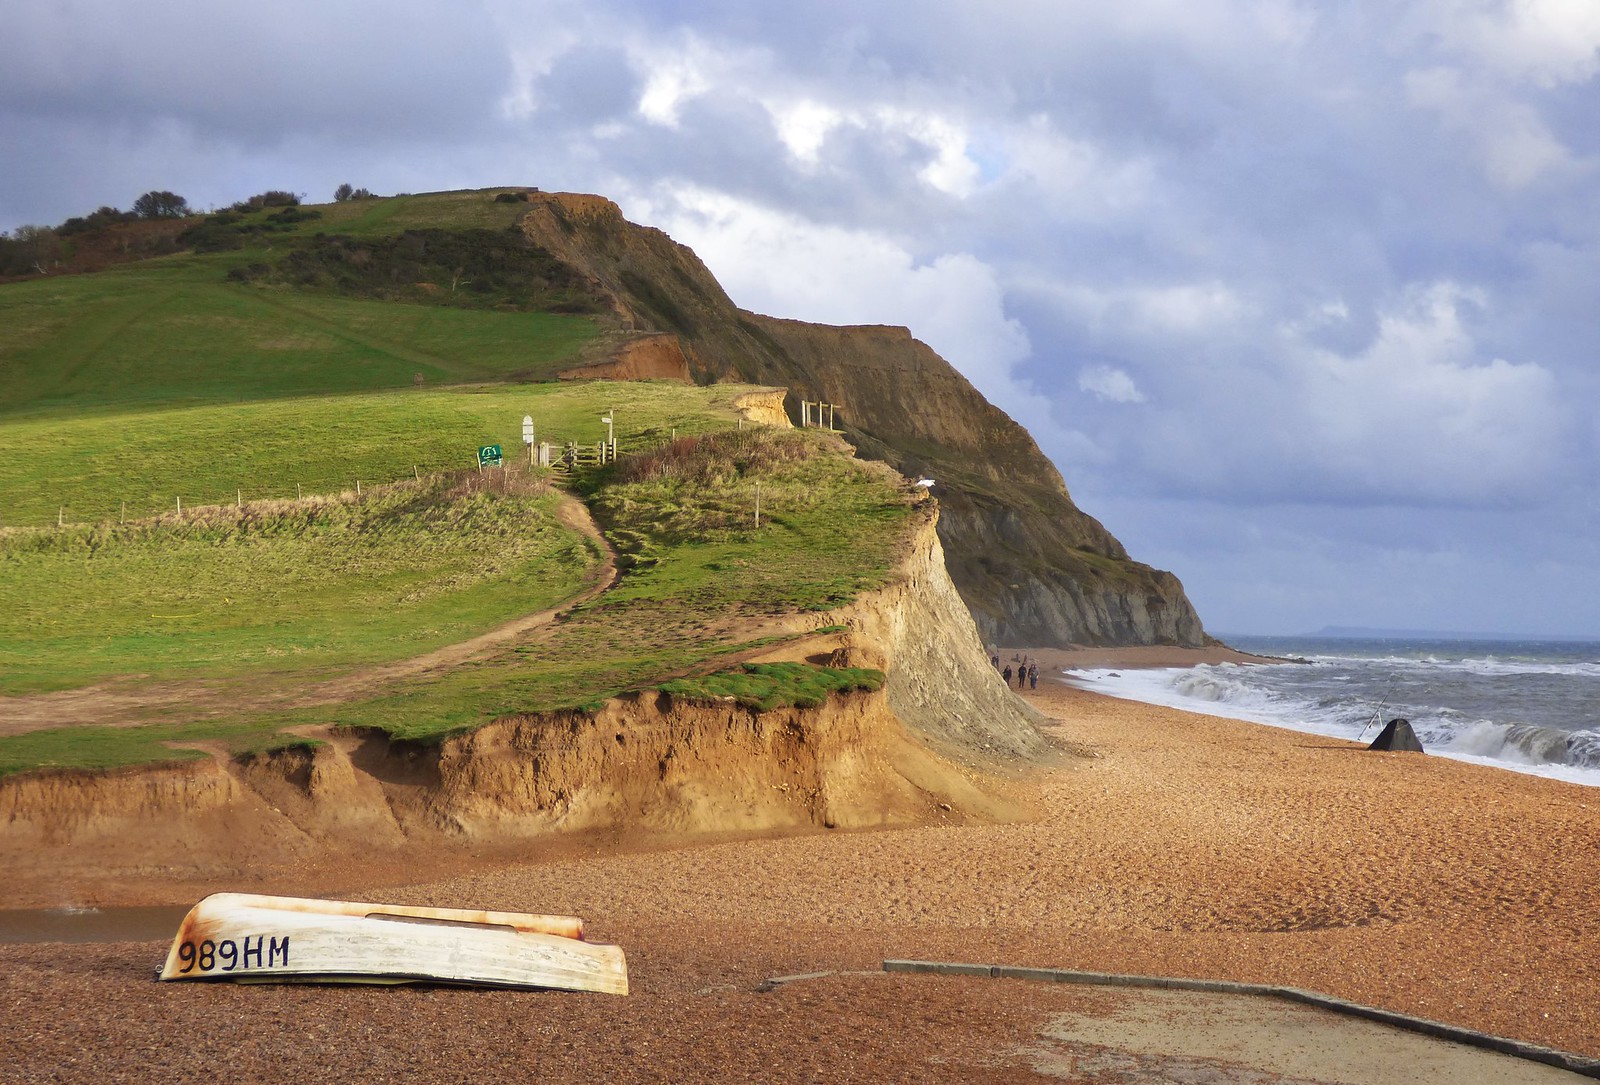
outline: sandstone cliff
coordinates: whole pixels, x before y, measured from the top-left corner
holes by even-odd
[[[904,328],[822,326],[760,316],[737,308],[693,252],[660,231],[628,223],[614,203],[597,196],[535,193],[522,226],[527,237],[578,272],[610,304],[621,329],[597,375],[618,375],[616,362],[632,356],[648,360],[653,374],[683,364],[695,381],[738,379],[787,388],[793,398],[842,404],[842,427],[863,454],[886,461],[905,474],[937,478],[944,511],[940,527],[951,575],[987,642],[1038,646],[1156,644],[1199,646],[1207,637],[1176,576],[1133,561],[1107,529],[1075,506],[1059,473],[1023,428],[989,403],[951,366]],[[676,337],[676,350],[663,346],[662,336]]]

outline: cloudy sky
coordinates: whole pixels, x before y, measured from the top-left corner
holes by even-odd
[[[1179,573],[1212,632],[1303,632],[1329,625],[1600,635],[1600,8],[1594,0],[859,0],[763,5],[742,1],[278,0],[270,8],[205,0],[21,0],[0,11],[0,228],[53,223],[160,187],[205,208],[278,187],[324,202],[342,181],[383,193],[516,184],[601,193],[695,249],[743,307],[825,322],[906,324],[1033,433],[1077,499],[1144,560]]]

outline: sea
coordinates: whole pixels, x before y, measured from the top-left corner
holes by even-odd
[[[1407,718],[1429,753],[1493,767],[1600,787],[1600,641],[1412,637],[1274,637],[1234,635],[1221,638],[1239,651],[1292,661],[1276,665],[1222,664],[1169,669],[1077,670],[1065,674],[1074,685],[1119,697],[1331,737],[1372,741],[1388,719]]]

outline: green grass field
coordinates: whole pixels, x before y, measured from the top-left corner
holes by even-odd
[[[477,311],[328,296],[226,283],[205,258],[176,257],[87,275],[9,284],[0,289],[0,412],[76,412],[110,406],[199,404],[414,387],[419,374],[424,386],[541,377],[569,362],[598,331],[592,318],[536,312]]]
[[[236,269],[278,263],[324,234],[379,240],[409,230],[505,230],[527,211],[526,203],[496,203],[493,190],[356,201],[298,209],[319,217],[247,236],[241,249],[170,256],[122,265],[95,274],[50,276],[0,285],[0,413],[95,409],[106,405],[210,403],[412,387],[419,374],[425,385],[541,378],[562,366],[601,330],[595,317],[547,312],[457,308],[445,303],[451,268],[431,268],[439,304],[403,304],[320,291],[246,285],[227,279]],[[262,210],[243,216],[244,223],[267,224],[274,212]]]
[[[540,439],[595,444],[606,436],[601,416],[615,409],[613,428],[621,448],[634,448],[732,423],[729,402],[743,387],[726,386],[704,391],[666,382],[599,384],[585,382],[403,391],[281,399],[199,407],[60,412],[0,420],[0,525],[39,526],[136,518],[199,505],[340,491],[473,464],[480,445],[500,444],[508,457],[523,456],[522,418],[532,416]]]
[[[760,645],[738,634],[739,620],[826,609],[886,583],[892,562],[906,542],[916,498],[900,478],[881,465],[849,458],[835,440],[810,432],[753,430],[705,441],[686,455],[711,469],[675,479],[610,480],[594,495],[608,536],[630,539],[633,554],[648,553],[651,559],[628,570],[615,589],[580,607],[533,643],[508,649],[495,658],[369,701],[285,714],[281,725],[327,722],[378,728],[402,738],[431,740],[511,714],[598,704],[607,697],[638,688],[653,688],[667,676],[699,668],[719,655]],[[753,503],[740,506],[761,482],[764,513],[760,527],[754,523]]]
[[[406,230],[495,229],[513,224],[527,205],[494,202],[492,192],[435,194],[320,206],[320,217],[254,236],[244,248],[162,258],[91,274],[0,285],[0,695],[73,688],[111,680],[129,697],[154,684],[193,683],[205,706],[162,708],[160,725],[71,726],[0,739],[0,774],[47,766],[101,767],[183,757],[167,744],[220,739],[238,752],[300,741],[284,729],[309,722],[377,727],[400,737],[432,740],[509,714],[586,705],[707,668],[764,636],[740,620],[829,609],[884,583],[909,527],[915,497],[891,470],[855,460],[835,437],[736,427],[736,385],[700,388],[668,382],[512,383],[558,369],[603,329],[594,317],[371,300],[322,290],[228,282],[226,274],[323,230],[353,237],[393,237]],[[590,543],[553,519],[554,500],[527,471],[487,472],[491,486],[472,466],[479,445],[496,444],[520,459],[522,416],[532,416],[540,439],[593,445],[604,436],[609,413],[625,461],[571,482],[623,553],[624,576],[614,588],[528,640],[446,672],[403,681],[365,699],[280,711],[284,690],[428,651],[573,597],[597,561]],[[722,680],[756,702],[797,703],[827,684],[803,670],[752,678],[742,670]]]
[[[631,540],[634,555],[646,555],[615,588],[525,643],[444,674],[411,681],[371,699],[286,711],[236,713],[182,727],[74,728],[0,739],[0,772],[43,765],[86,766],[77,747],[82,736],[93,735],[81,754],[97,765],[149,760],[162,742],[223,738],[241,751],[297,741],[283,729],[316,722],[371,727],[408,739],[434,740],[510,714],[591,705],[629,689],[654,688],[668,676],[697,670],[719,655],[764,643],[739,633],[738,620],[828,608],[884,583],[909,529],[915,497],[891,471],[844,455],[834,439],[811,433],[756,430],[728,433],[688,446],[689,477],[602,480],[594,492],[609,530]],[[195,652],[211,637],[243,643],[239,631],[222,627],[230,609],[213,601],[207,636],[183,645],[194,629],[173,637],[173,650]],[[764,515],[757,527],[753,507],[739,508],[761,483]],[[46,651],[49,638],[23,631],[22,639]],[[237,664],[217,663],[209,673],[239,675]],[[787,686],[803,691],[815,685],[790,681]],[[283,601],[298,613],[298,594]]]
[[[479,479],[430,478],[339,498],[215,507],[200,514],[65,529],[5,533],[0,546],[0,695],[72,686],[129,674],[163,678],[233,676],[264,670],[296,671],[390,660],[463,640],[501,622],[551,606],[576,593],[600,557],[591,543],[560,523],[553,514],[558,495],[543,481],[523,474],[507,486],[477,486]]]

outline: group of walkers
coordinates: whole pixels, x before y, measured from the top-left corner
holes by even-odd
[[[1002,669],[999,654],[991,654],[991,662],[1000,672],[1009,688],[1015,675],[1017,689],[1037,689],[1038,667],[1036,661],[1031,661],[1024,657],[1018,659],[1015,671],[1009,662]]]

